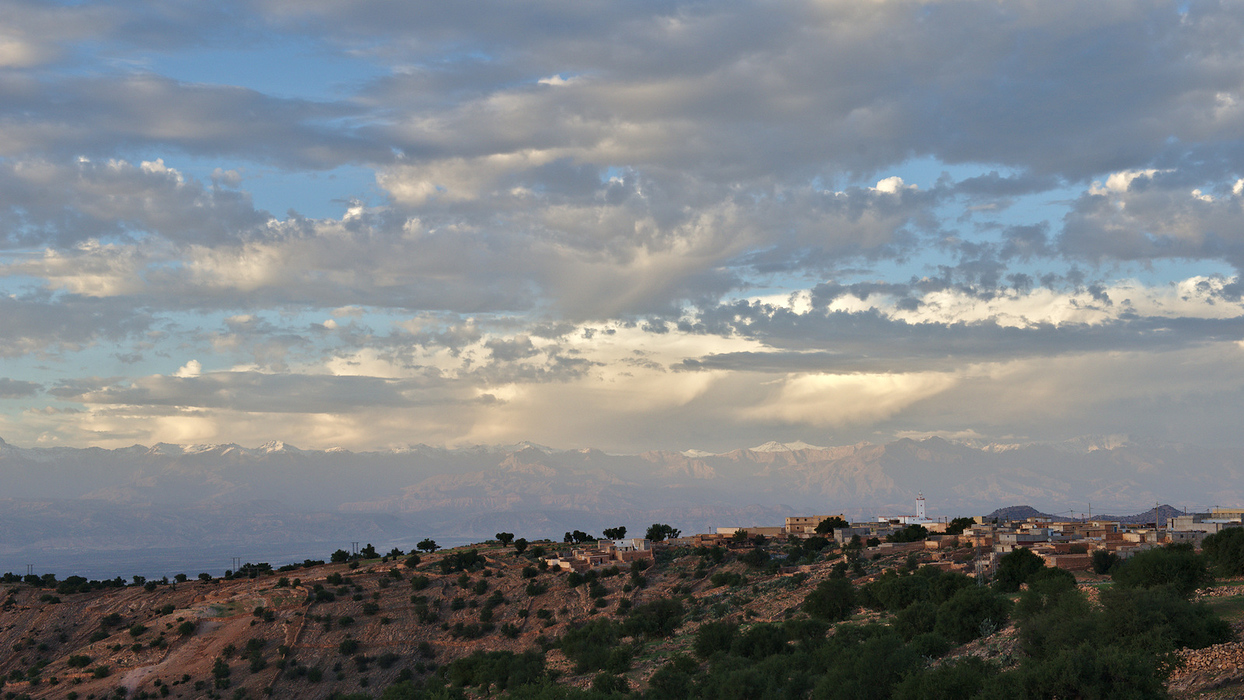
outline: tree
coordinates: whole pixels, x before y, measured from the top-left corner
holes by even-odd
[[[503,547],[508,547],[509,544],[514,541],[514,534],[506,532],[500,532],[496,533],[495,537],[498,541],[502,543]]]
[[[924,526],[917,524],[911,524],[905,528],[897,531],[887,536],[887,541],[895,543],[909,543],[924,540],[928,535],[928,531]]]
[[[370,542],[359,552],[362,559],[372,559],[379,558],[379,555],[374,547]]]
[[[975,525],[975,519],[968,517],[956,517],[949,522],[946,531],[946,535],[960,535],[967,529]]]
[[[832,578],[822,581],[805,599],[803,605],[804,610],[814,618],[832,622],[844,619],[852,613],[856,606],[856,599],[855,590],[851,583],[844,578]]]
[[[849,523],[839,516],[832,516],[822,520],[817,526],[815,532],[820,535],[827,535],[832,533],[836,529],[842,529],[849,528]]]
[[[735,544],[740,544],[746,543],[749,538],[749,533],[745,530],[740,529],[735,531],[731,537],[731,542]]]
[[[666,524],[659,524],[655,523],[647,529],[645,537],[647,539],[656,542],[664,541],[666,539],[673,539],[681,536],[681,531]]]
[[[415,546],[420,550],[430,553],[434,552],[440,548],[435,541],[430,538],[426,538],[420,542]]]
[[[625,538],[627,529],[624,525],[612,528],[607,528],[603,530],[603,534],[606,539],[617,540]]]
[[[527,549],[529,542],[524,538],[519,538],[514,541],[514,546],[516,554],[520,555]]]
[[[1213,579],[1203,556],[1196,553],[1190,545],[1175,544],[1139,552],[1121,563],[1111,577],[1119,586],[1150,588],[1161,586],[1170,586],[1183,596],[1188,596],[1197,589],[1210,584]]]
[[[351,554],[347,551],[343,549],[338,549],[331,554],[330,561],[333,563],[343,563],[347,561],[351,558]]]
[[[995,576],[995,585],[1001,592],[1016,592],[1031,576],[1046,566],[1042,559],[1026,548],[1016,548],[1011,552],[1004,555],[999,559]]]
[[[1006,626],[1011,603],[1008,599],[985,587],[973,586],[959,589],[950,599],[940,606],[934,631],[958,644],[964,644],[980,636],[986,636]]]
[[[1221,576],[1235,576],[1244,575],[1244,527],[1232,527],[1206,537],[1202,545],[1202,551]]]
[[[1095,573],[1102,575],[1108,574],[1118,566],[1120,559],[1116,553],[1105,550],[1095,550],[1092,555],[1092,567]]]

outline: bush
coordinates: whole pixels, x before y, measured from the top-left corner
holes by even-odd
[[[1101,595],[1102,606],[1100,627],[1102,635],[1126,641],[1127,647],[1146,648],[1154,654],[1164,654],[1180,648],[1202,648],[1230,640],[1234,637],[1229,624],[1220,618],[1206,604],[1189,602],[1172,587],[1162,586],[1153,588],[1116,588],[1104,590]]]
[[[984,687],[985,683],[999,673],[997,667],[987,661],[974,656],[970,656],[951,663],[947,663],[923,673],[909,675],[905,680],[897,685],[893,697],[897,700],[956,700],[973,697]]]
[[[475,686],[484,688],[494,686],[501,691],[525,685],[531,685],[545,679],[545,662],[543,653],[533,651],[517,654],[507,651],[495,651],[491,652],[477,651],[469,656],[457,659],[445,668],[445,678],[451,685],[460,687]]]
[[[632,608],[623,625],[623,633],[630,636],[643,636],[651,638],[669,637],[681,625],[685,611],[681,603],[673,599],[659,599]]]
[[[591,671],[607,670],[616,673],[621,673],[629,668],[632,654],[630,648],[619,644],[621,633],[621,626],[604,618],[594,620],[576,628],[572,628],[564,634],[559,643],[562,653],[576,665],[576,673],[585,673]]]
[[[614,693],[625,694],[630,692],[628,681],[622,676],[602,672],[596,675],[593,680],[591,686],[592,692],[605,695],[614,694]]]
[[[1104,575],[1112,573],[1121,561],[1116,553],[1105,550],[1095,550],[1091,557],[1093,571],[1099,575]]]
[[[770,561],[770,555],[764,550],[759,548],[755,548],[739,556],[737,560],[753,568],[762,568]]]
[[[1196,590],[1213,582],[1204,556],[1197,554],[1189,545],[1169,545],[1140,552],[1121,563],[1112,576],[1113,580],[1121,586],[1150,588],[1169,585],[1181,595],[1186,597]]]
[[[972,587],[961,589],[938,609],[937,620],[934,631],[956,643],[963,644],[982,636],[988,636],[1006,625],[1011,604],[1009,600],[986,587]]]
[[[1223,576],[1237,576],[1244,575],[1244,527],[1232,527],[1206,537],[1202,544],[1203,553],[1219,574]]]
[[[805,599],[803,603],[803,609],[810,615],[815,618],[831,622],[844,619],[850,615],[856,607],[855,589],[850,582],[843,578],[831,578],[821,582]]]
[[[739,625],[731,622],[709,622],[701,625],[695,634],[695,642],[693,646],[696,655],[703,659],[707,659],[715,653],[720,652],[729,652],[730,648],[734,643],[734,639],[739,633]]]
[[[463,571],[474,571],[484,568],[485,560],[476,549],[464,551],[454,551],[442,558],[439,563],[440,570],[444,574]]]
[[[1016,548],[1011,552],[1004,555],[999,559],[995,576],[995,587],[1001,592],[1016,592],[1035,573],[1045,567],[1044,562],[1036,554],[1025,548]]]

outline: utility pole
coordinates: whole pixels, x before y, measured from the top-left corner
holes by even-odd
[[[33,564],[28,563],[27,566],[27,575],[29,576],[33,575]]]

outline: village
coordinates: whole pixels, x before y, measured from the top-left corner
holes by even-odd
[[[1010,521],[984,516],[946,520],[928,519],[923,493],[915,499],[915,515],[883,516],[871,521],[850,522],[843,514],[786,517],[782,525],[722,526],[709,533],[673,537],[659,541],[643,538],[606,538],[548,556],[544,562],[551,568],[581,572],[653,558],[659,549],[683,546],[745,550],[769,544],[785,545],[815,537],[830,539],[845,552],[856,551],[871,558],[900,553],[912,555],[923,565],[989,578],[1001,557],[1019,548],[1028,549],[1049,566],[1071,571],[1093,570],[1095,554],[1099,561],[1123,561],[1142,551],[1173,543],[1187,543],[1198,549],[1204,538],[1228,528],[1244,526],[1244,508],[1214,508],[1204,513],[1178,515],[1163,523],[1133,523],[1102,519],[1059,520],[1045,515]],[[795,571],[804,567],[785,567]]]

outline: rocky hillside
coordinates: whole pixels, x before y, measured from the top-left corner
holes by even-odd
[[[795,569],[778,570],[747,550],[708,554],[673,549],[644,571],[608,570],[588,582],[536,567],[534,546],[522,557],[511,548],[487,545],[413,558],[405,556],[326,565],[310,562],[271,573],[247,566],[248,575],[228,579],[172,581],[72,593],[80,580],[35,586],[10,582],[0,586],[0,678],[7,698],[276,698],[376,697],[393,683],[435,681],[447,667],[449,682],[476,683],[457,661],[482,652],[510,652],[509,659],[542,658],[537,675],[574,688],[590,688],[601,678],[566,641],[595,622],[641,619],[659,604],[672,603],[676,611],[640,623],[667,627],[661,634],[642,635],[626,624],[611,647],[628,650],[622,664],[601,658],[607,681],[641,692],[655,682],[655,672],[670,665],[703,670],[704,640],[741,626],[764,644],[764,622],[810,633],[807,597],[835,577],[835,568],[846,568],[842,552],[826,550]],[[1241,682],[1236,669],[1221,660],[1239,657],[1239,644],[1232,642],[1181,654],[1186,666],[1170,680],[1179,697],[1194,698]],[[1013,669],[1022,654],[1014,626],[994,627],[990,635],[954,649],[936,651],[946,665],[973,656]],[[919,544],[865,550],[847,578],[857,590],[886,571],[926,562],[932,557]],[[842,612],[856,623],[908,624],[904,618],[857,607]],[[1240,610],[1244,592],[1237,584],[1208,591],[1221,610]],[[1097,589],[1091,578],[1081,583],[1095,601]],[[979,635],[973,622],[967,638]]]

